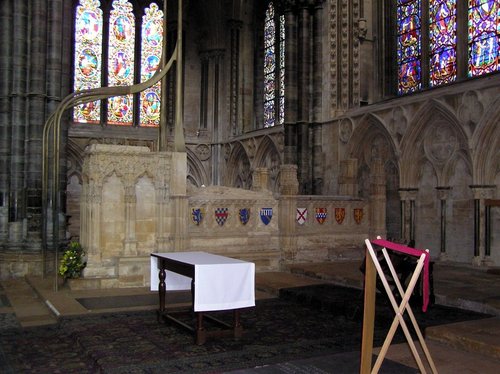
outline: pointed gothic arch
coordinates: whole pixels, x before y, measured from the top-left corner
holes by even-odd
[[[272,138],[268,136],[264,136],[259,143],[256,150],[255,155],[253,162],[253,169],[263,167],[268,169],[269,173],[269,186],[272,191],[277,192],[279,191],[279,176],[280,166],[283,162],[281,156],[281,154],[278,150],[278,146],[274,142]]]
[[[210,179],[202,163],[193,151],[188,148],[186,152],[187,152],[187,181],[191,184],[196,187],[200,187],[203,185],[207,186],[211,183],[209,183]]]
[[[393,238],[399,238],[401,231],[401,222],[400,199],[398,194],[400,177],[399,165],[397,156],[398,152],[394,141],[388,132],[381,119],[373,115],[367,115],[360,120],[351,137],[347,146],[347,154],[349,158],[354,158],[358,160],[358,182],[359,196],[369,200],[370,196],[370,188],[372,168],[372,163],[377,159],[382,160],[384,169],[386,183],[385,190],[385,227],[387,236]]]
[[[489,110],[486,111],[473,136],[471,142],[471,148],[475,150],[473,156],[474,184],[483,185],[494,185],[500,169],[500,97],[497,97],[495,101],[488,106]]]
[[[450,108],[434,99],[424,104],[414,116],[414,122],[409,124],[409,130],[401,140],[401,187],[413,187],[418,184],[420,167],[424,162],[429,161],[435,170],[438,186],[445,186],[449,175],[445,172],[456,156],[465,157],[469,165],[472,165],[468,144],[467,134]]]
[[[241,142],[235,142],[227,159],[227,171],[225,179],[225,185],[238,188],[249,189],[252,187],[252,172],[250,159],[244,147]]]
[[[370,114],[363,117],[355,128],[347,146],[347,154],[349,158],[358,158],[358,165],[365,163],[369,166],[373,158],[381,158],[384,162],[384,164],[390,160],[397,163],[398,150],[393,140],[387,130],[382,120],[374,115]]]

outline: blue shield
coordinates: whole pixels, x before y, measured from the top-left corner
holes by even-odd
[[[250,218],[250,208],[241,208],[243,209],[239,209],[239,216],[240,222],[244,225],[246,225],[248,222]]]
[[[273,208],[261,208],[260,213],[260,217],[262,221],[265,225],[268,225],[270,222],[272,218],[273,214]]]
[[[191,216],[193,223],[194,223],[199,226],[202,221],[203,217],[203,210],[200,208],[197,209],[193,207]]]

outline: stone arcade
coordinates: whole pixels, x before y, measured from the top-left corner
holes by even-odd
[[[57,191],[60,242],[79,239],[88,253],[88,265],[80,287],[126,287],[147,284],[146,263],[150,252],[160,250],[206,250],[254,261],[260,270],[277,269],[288,263],[310,261],[338,261],[362,256],[363,238],[376,235],[415,242],[418,247],[430,248],[433,259],[481,267],[500,266],[500,94],[500,75],[498,69],[475,77],[468,74],[467,25],[467,2],[457,2],[456,77],[452,83],[440,85],[429,81],[430,62],[423,62],[421,87],[411,94],[398,94],[395,31],[391,16],[395,15],[394,2],[360,0],[273,1],[277,22],[284,22],[283,67],[283,122],[265,128],[264,91],[268,76],[264,75],[264,28],[269,1],[186,1],[184,6],[182,110],[185,152],[174,151],[176,105],[175,68],[165,76],[161,117],[166,129],[160,135],[154,126],[139,126],[139,104],[131,125],[114,125],[102,114],[97,123],[75,121],[68,111],[62,120],[60,182]],[[3,29],[0,47],[0,128],[0,279],[54,273],[53,250],[43,251],[43,218],[52,220],[42,208],[42,134],[45,121],[74,87],[75,68],[74,29],[76,4],[96,5],[107,18],[113,6],[126,5],[124,1],[19,0],[2,5],[0,17]],[[172,54],[176,37],[176,1],[167,2],[167,54]],[[138,25],[151,1],[130,1]],[[215,209],[227,208],[228,216],[223,226],[215,221]],[[266,226],[259,217],[261,208],[272,208],[273,216]],[[250,220],[244,225],[238,220],[238,210],[250,208]],[[199,226],[191,220],[193,209],[202,209],[205,215]],[[305,223],[299,222],[297,210],[304,214],[308,208]]]

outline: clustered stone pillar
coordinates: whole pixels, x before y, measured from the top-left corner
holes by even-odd
[[[357,176],[358,166],[358,159],[347,159],[340,162],[339,188],[339,194],[342,195],[356,197],[358,196],[358,180]]]
[[[486,214],[487,216],[486,200],[491,199],[494,195],[496,186],[480,185],[471,186],[474,196],[474,250],[472,262],[473,265],[480,266],[489,264],[491,260],[486,252],[486,244],[488,240],[486,239],[487,225]]]
[[[447,213],[447,200],[448,200],[451,188],[449,187],[437,187],[438,197],[440,201],[440,228],[441,226],[440,233],[440,257],[443,261],[447,259],[446,248],[447,243],[446,242]]]
[[[295,165],[286,164],[281,166],[280,171],[280,191],[281,195],[279,209],[280,235],[280,243],[282,254],[282,264],[291,263],[295,260],[298,250],[296,232],[296,196],[298,192],[299,185],[297,177],[297,166]]]
[[[285,56],[285,150],[285,164],[294,164],[298,166],[297,175],[300,193],[304,194],[321,193],[323,184],[322,128],[319,123],[321,118],[322,78],[319,74],[322,61],[321,31],[322,25],[322,0],[316,1],[286,1],[284,10],[286,47]]]
[[[370,170],[370,225],[370,236],[375,237],[379,235],[385,238],[386,234],[386,180],[385,176],[384,165],[381,159],[373,159]]]
[[[405,189],[401,189],[399,190],[401,201],[401,239],[407,242],[415,240],[415,203],[418,191],[418,189],[414,188],[407,188]]]
[[[42,235],[42,217],[50,218],[52,212],[42,212],[42,134],[45,121],[70,89],[70,77],[65,72],[69,71],[71,59],[71,28],[73,3],[62,0],[19,0],[14,2],[2,2],[0,44],[0,73],[3,78],[0,82],[0,241],[5,247],[18,252],[16,269],[23,273],[39,274],[45,272],[41,249]],[[62,202],[65,186],[65,165],[61,162],[60,179],[61,183],[57,187],[57,199]],[[60,205],[60,211],[56,213],[60,222],[60,238],[64,240],[65,230],[64,206]],[[61,158],[63,158],[65,135],[64,130],[62,134]],[[2,276],[17,276],[16,271]]]
[[[269,171],[266,167],[262,167],[260,168],[256,168],[253,174],[252,189],[252,190],[257,191],[264,191],[269,189],[268,185],[269,181]]]
[[[136,206],[137,200],[136,193],[134,184],[129,186],[126,186],[124,200],[125,198],[125,223],[126,227],[125,230],[126,235],[124,245],[124,251],[126,256],[135,256],[137,253],[136,224]]]

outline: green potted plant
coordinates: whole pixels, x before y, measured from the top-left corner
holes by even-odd
[[[78,278],[81,274],[86,265],[84,258],[85,253],[80,243],[75,241],[71,241],[68,246],[64,253],[59,265],[59,274],[65,278],[63,279],[71,279]]]

